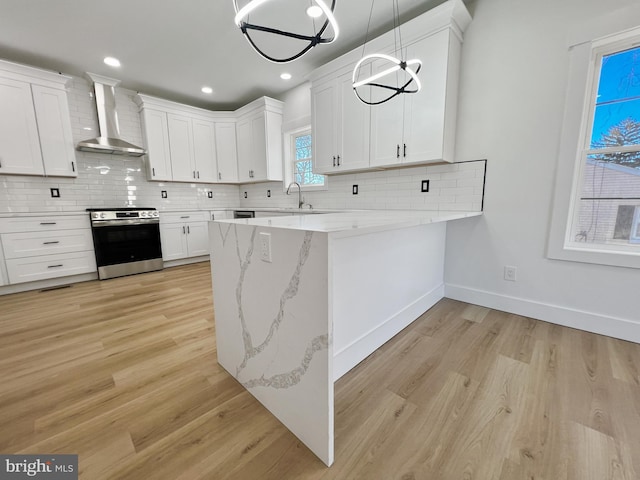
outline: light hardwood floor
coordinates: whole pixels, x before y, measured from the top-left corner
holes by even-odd
[[[209,263],[204,263],[100,282],[87,282],[60,290],[16,294],[0,298],[0,453],[78,453],[82,480],[107,479],[366,479],[591,480],[640,478],[640,345],[608,338],[445,299],[336,383],[336,461],[329,470],[217,364]]]

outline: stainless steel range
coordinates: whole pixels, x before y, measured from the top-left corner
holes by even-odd
[[[100,280],[116,277],[158,270],[162,269],[163,265],[159,225],[159,212],[152,208],[102,208],[100,209],[87,209],[90,214],[91,223],[98,273]]]

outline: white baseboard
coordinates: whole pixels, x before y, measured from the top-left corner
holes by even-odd
[[[492,292],[451,284],[445,284],[445,297],[465,302],[511,313],[590,332],[634,342],[640,344],[640,322],[633,321],[626,319],[589,312],[567,307],[499,294]]]
[[[190,264],[194,263],[205,262],[210,260],[209,254],[204,256],[192,257],[175,260],[168,261],[164,261],[164,268],[168,268],[178,266]]]
[[[50,289],[58,287],[63,287],[70,284],[99,279],[98,278],[97,272],[55,278],[51,279],[20,283],[0,287],[0,295],[18,293],[33,290],[37,290]]]
[[[334,352],[333,369],[334,381],[337,380],[398,333],[414,321],[444,297],[444,283],[429,291],[391,317],[384,320],[375,327],[343,348],[338,352]]]

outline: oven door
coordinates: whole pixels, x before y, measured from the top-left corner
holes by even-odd
[[[100,279],[162,269],[163,265],[162,256],[159,223],[156,219],[146,222],[124,220],[112,222],[93,222],[92,229],[98,271]]]

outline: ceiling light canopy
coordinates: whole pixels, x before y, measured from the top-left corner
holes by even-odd
[[[403,60],[398,58],[398,52],[403,52],[399,15],[398,0],[392,0],[394,24],[393,30],[396,56],[380,53],[364,55],[371,17],[375,0],[372,0],[371,10],[363,50],[363,56],[355,65],[352,78],[354,92],[360,101],[368,105],[378,105],[386,102],[401,94],[419,92],[421,88],[421,83],[417,75],[423,63],[418,59]],[[366,78],[361,78],[365,64],[372,68],[365,73]],[[369,87],[367,91],[368,95],[362,94],[360,90],[365,88]],[[378,94],[373,92],[383,92]]]
[[[315,30],[315,21],[310,25],[315,33],[311,35],[300,34],[266,26],[249,23],[249,16],[258,10],[263,4],[274,3],[274,0],[251,0],[242,7],[238,7],[238,0],[233,0],[234,8],[236,13],[234,21],[256,52],[266,59],[275,63],[286,63],[297,59],[319,44],[331,43],[337,39],[339,34],[339,28],[334,15],[336,0],[331,0],[331,7],[323,0],[312,0],[312,5],[304,11],[311,18],[325,17],[325,21],[319,29]],[[302,46],[298,53],[277,55],[267,53],[258,45],[254,33],[259,32],[285,37],[302,42]],[[333,32],[333,36],[324,36],[329,28]],[[286,17],[286,11],[281,14]]]

